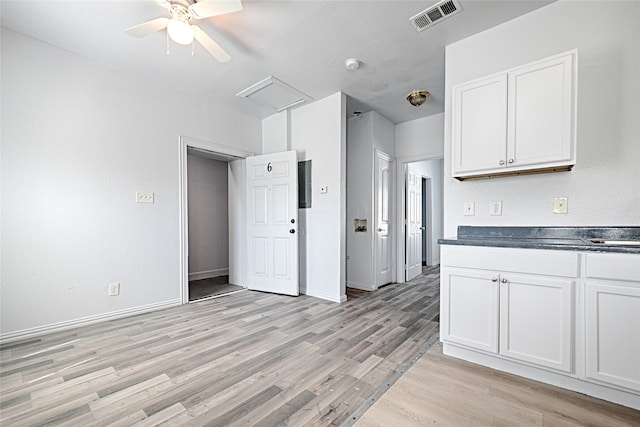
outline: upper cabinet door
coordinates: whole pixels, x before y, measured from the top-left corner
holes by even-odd
[[[506,154],[507,126],[507,74],[500,75],[463,84],[455,87],[453,97],[453,121],[452,138],[453,162],[452,169],[454,175],[466,172],[477,172],[504,167]]]
[[[452,113],[452,176],[461,179],[524,173],[543,169],[549,171],[570,170],[575,163],[576,72],[578,52],[574,50],[484,78],[453,86]]]
[[[508,110],[507,165],[511,167],[568,161],[572,159],[574,151],[573,136],[573,55],[564,55],[519,68],[508,73]]]

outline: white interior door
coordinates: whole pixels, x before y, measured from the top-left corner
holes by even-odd
[[[375,221],[376,225],[375,236],[375,267],[376,287],[393,282],[392,275],[392,240],[390,212],[390,193],[393,161],[390,157],[383,153],[376,151],[375,168],[376,166],[375,185],[375,201],[376,205],[375,214]]]
[[[421,174],[412,166],[407,164],[406,179],[406,264],[407,264],[405,281],[411,280],[420,274],[422,270],[422,183]]]
[[[249,289],[297,296],[299,292],[298,255],[298,200],[297,177],[297,155],[295,151],[249,157],[246,160],[247,186],[247,213],[248,265],[247,284]]]

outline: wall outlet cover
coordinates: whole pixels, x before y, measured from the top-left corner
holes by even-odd
[[[554,197],[553,202],[553,213],[556,214],[567,214],[568,212],[568,197]]]
[[[490,205],[490,215],[493,216],[501,216],[502,214],[502,201],[492,201]]]
[[[465,202],[464,204],[463,213],[464,211],[464,216],[474,216],[475,214],[475,203],[473,202]]]
[[[115,296],[119,295],[120,289],[120,283],[116,282],[114,283],[110,283],[108,289],[109,296]]]

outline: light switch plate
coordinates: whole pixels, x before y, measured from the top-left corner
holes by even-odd
[[[154,193],[152,192],[136,192],[136,203],[144,203],[153,204],[154,202]]]
[[[490,205],[490,215],[493,216],[501,216],[502,214],[502,201],[492,201]]]
[[[566,197],[554,197],[553,202],[553,213],[556,214],[567,214],[568,212],[568,198]]]
[[[328,187],[326,186],[321,186],[320,189],[320,193],[323,194],[328,192]]]
[[[475,214],[475,203],[473,202],[465,202],[464,204],[464,208],[463,213],[464,211],[464,216],[474,216]]]

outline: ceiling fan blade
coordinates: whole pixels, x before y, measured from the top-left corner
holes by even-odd
[[[152,33],[165,29],[169,23],[169,19],[165,17],[161,17],[129,28],[124,31],[131,36],[140,38]]]
[[[171,3],[167,0],[156,0],[156,3],[165,8],[170,10],[171,8]]]
[[[196,25],[191,26],[193,32],[194,38],[215,58],[220,62],[224,63],[230,61],[230,55],[219,45],[210,37]]]
[[[189,6],[190,12],[198,19],[206,18],[242,10],[242,5],[241,0],[201,0]]]

